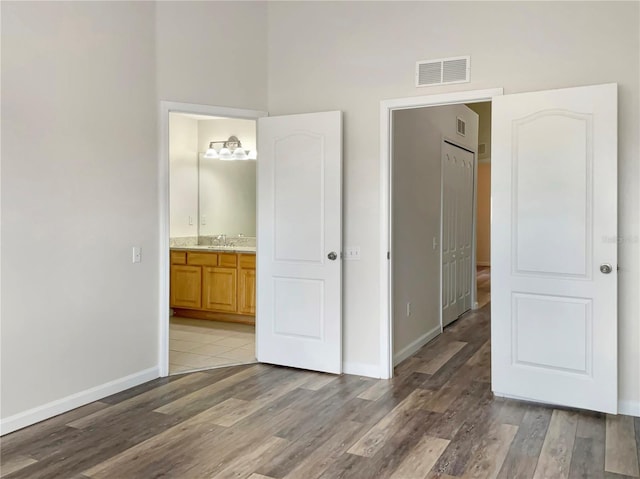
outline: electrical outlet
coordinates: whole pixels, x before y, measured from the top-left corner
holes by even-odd
[[[133,246],[132,251],[132,263],[141,263],[141,247],[137,246]]]
[[[406,313],[407,317],[411,316],[411,302],[407,302],[406,307]]]
[[[191,225],[189,226],[193,225],[193,218],[192,216],[188,216],[188,225]]]
[[[433,237],[432,244],[432,249],[435,250],[436,250],[438,245],[437,238],[435,237]]]
[[[360,249],[359,245],[354,247],[346,247],[345,250],[345,259],[348,260],[359,260],[360,258]]]
[[[201,215],[201,225],[206,225],[206,215]]]

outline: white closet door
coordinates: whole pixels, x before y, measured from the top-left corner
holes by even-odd
[[[443,327],[449,324],[471,308],[472,269],[473,221],[473,207],[474,169],[475,154],[445,141],[442,145],[442,300],[442,315]]]

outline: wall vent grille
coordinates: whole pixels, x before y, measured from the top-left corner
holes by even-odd
[[[415,78],[417,87],[457,83],[464,83],[470,81],[470,56],[464,56],[460,57],[454,57],[416,62],[416,67]]]
[[[457,127],[456,129],[458,134],[462,136],[466,136],[466,123],[463,118],[457,117]]]

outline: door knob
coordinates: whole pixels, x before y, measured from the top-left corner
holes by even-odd
[[[600,265],[600,269],[601,273],[606,274],[610,274],[612,271],[612,266],[609,264],[605,263]]]
[[[329,253],[327,257],[328,257],[328,259],[333,261],[337,259],[337,253],[332,251],[332,252]]]

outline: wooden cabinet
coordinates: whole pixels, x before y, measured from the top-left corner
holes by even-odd
[[[201,268],[197,266],[177,265],[171,265],[170,284],[170,303],[171,307],[191,308],[199,309],[201,307],[202,285]]]
[[[254,323],[256,299],[255,270],[255,254],[244,254],[198,251],[172,250],[170,255],[171,261],[171,306],[177,315],[205,319],[213,319]]]
[[[203,278],[203,287],[202,291],[203,301],[202,309],[227,312],[237,312],[237,271],[235,268],[221,267],[204,267],[202,272]]]
[[[256,301],[256,280],[255,259],[255,255],[247,255],[242,254],[238,255],[239,260],[238,291],[238,313],[255,315]]]

